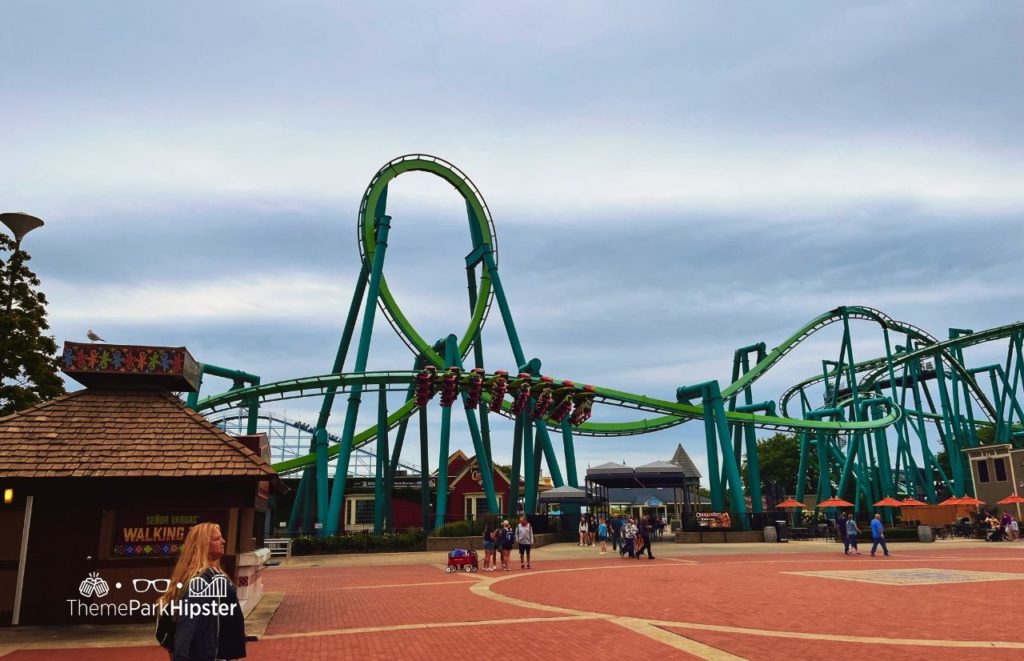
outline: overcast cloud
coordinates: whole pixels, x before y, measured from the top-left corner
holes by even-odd
[[[355,220],[361,193],[378,167],[400,153],[434,153],[460,166],[481,189],[496,222],[503,280],[527,356],[540,358],[551,375],[671,399],[677,386],[712,379],[728,382],[733,349],[763,340],[772,348],[808,319],[842,304],[869,305],[944,337],[950,326],[980,329],[1020,320],[1024,195],[1024,50],[1020,46],[1024,9],[1017,3],[908,2],[665,3],[442,3],[247,2],[235,3],[4,2],[0,24],[0,208],[39,214],[48,225],[24,241],[50,300],[50,321],[57,340],[82,340],[89,326],[115,342],[186,344],[199,360],[258,373],[265,382],[329,371],[358,271]],[[391,186],[388,211],[395,217],[385,273],[402,307],[428,340],[462,332],[468,320],[463,259],[470,246],[462,204],[447,185],[426,175],[406,175]],[[667,458],[681,441],[706,474],[702,426],[690,424],[647,437],[578,440],[579,468],[613,459],[638,463]],[[756,398],[770,400],[838,354],[838,330],[815,336],[758,384]],[[377,324],[370,369],[408,369],[413,359],[385,325]],[[515,369],[496,313],[484,333],[488,369]],[[857,323],[858,360],[882,347],[876,328]],[[275,410],[313,421],[317,400],[275,405]],[[510,461],[510,428],[498,423],[495,458]],[[452,446],[471,450],[462,420]],[[980,362],[999,352],[982,346],[967,356]],[[599,411],[594,419],[618,419],[623,413]],[[341,399],[332,426],[341,426]]]

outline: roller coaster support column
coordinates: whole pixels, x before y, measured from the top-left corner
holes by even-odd
[[[488,512],[495,513],[499,511],[493,480],[493,466],[488,449],[485,447],[477,420],[475,407],[469,405],[469,395],[464,389],[461,393],[461,398],[464,405],[467,422],[476,455],[477,463],[481,473],[481,478],[488,506]],[[454,351],[454,358],[456,365],[462,368],[462,362],[456,345]]]
[[[1024,413],[1016,399],[1012,395],[1015,388],[1011,386],[1006,373],[1001,365],[995,364],[987,366],[974,368],[969,370],[971,376],[985,372],[989,374],[991,388],[994,396],[997,416],[994,443],[1003,444],[1011,442],[1010,433],[1014,413],[1017,413],[1018,420],[1024,420]]]
[[[878,465],[880,494],[882,498],[895,497],[894,480],[890,459],[890,454],[885,429],[879,428],[874,431],[875,452]],[[887,401],[891,407],[893,401],[883,397],[876,397],[861,402],[861,406],[866,408],[860,419],[877,419],[881,417],[881,412],[878,405]]]
[[[920,367],[919,362],[915,361],[908,366],[908,370],[911,377],[911,391],[918,420],[916,431],[921,442],[922,450],[922,456],[924,463],[923,471],[918,468],[909,449],[909,440],[907,455],[909,466],[913,467],[915,476],[924,473],[921,482],[926,494],[927,501],[933,504],[938,503],[934,484],[932,464],[928,456],[927,439],[925,435],[925,427],[926,423],[923,412],[920,382]],[[939,433],[941,442],[945,445],[947,437],[940,426]],[[950,484],[951,489],[955,491],[955,485]],[[908,341],[907,350],[912,349]]]
[[[741,376],[747,374],[750,369],[750,354],[754,353],[756,357],[755,363],[759,363],[765,356],[765,343],[762,342],[737,349],[734,353],[732,376],[732,383],[737,382]],[[733,451],[738,463],[742,465],[743,429],[747,428],[752,435],[754,430],[747,425],[731,424],[733,435]],[[749,383],[742,390],[744,401],[743,406],[751,406],[753,402],[752,391]],[[737,399],[739,393],[734,393],[728,400],[728,411],[739,411]],[[759,504],[754,511],[761,512]],[[754,496],[752,490],[751,497],[753,502]],[[753,412],[750,408],[746,412]],[[722,480],[726,480],[724,474]]]
[[[561,427],[565,457],[567,477],[569,485],[573,487],[579,487],[578,480],[571,427],[570,415],[566,415],[560,423]],[[565,521],[579,520],[581,506],[577,505],[561,504],[562,520]]]
[[[844,366],[847,374],[847,381],[852,395],[851,412],[853,421],[861,421],[865,412],[860,405],[860,395],[856,376],[857,370],[853,351],[849,320],[849,310],[843,306],[843,349],[845,350],[846,362]],[[871,450],[862,432],[854,432],[852,445],[860,452],[859,462],[861,470],[858,482],[859,487],[866,487],[862,490],[865,494],[868,512],[872,512],[872,505],[875,500],[872,496],[872,488],[877,485],[877,479],[872,480],[873,459],[869,464],[867,459],[871,454]],[[837,375],[837,390],[839,384]]]
[[[523,445],[524,430],[528,426],[525,422],[525,411],[515,417],[513,441],[513,454],[510,478],[510,493],[506,511],[512,516],[517,515],[519,511],[518,507],[520,482],[521,465],[524,443]]]
[[[703,402],[709,471],[709,480],[711,484],[712,506],[716,511],[724,511],[724,497],[721,480],[718,475],[718,452],[721,445],[722,458],[725,468],[726,481],[729,486],[731,505],[731,511],[743,514],[747,512],[737,460],[731,448],[729,428],[722,396],[717,380],[678,388],[676,395],[678,402],[687,402],[699,396]],[[746,516],[742,520],[747,523]]]
[[[745,438],[747,461],[747,481],[752,507],[752,513],[763,513],[761,486],[761,480],[757,444],[755,430],[752,424],[746,424],[737,427],[737,441],[740,434],[744,434]],[[736,407],[736,412],[743,413],[752,413],[761,412],[766,415],[773,416],[777,413],[774,401],[764,401],[764,402],[741,405]]]
[[[437,477],[437,502],[435,516],[435,529],[445,524],[448,490],[448,462],[450,447],[451,417],[451,405],[442,407],[441,431]],[[445,342],[445,368],[457,366],[458,360],[458,353],[457,338],[453,335],[449,335]]]
[[[1024,380],[1024,333],[1017,331],[1011,335],[1006,361],[1005,369],[1006,375],[1013,374],[1012,382],[1009,387],[1008,391],[1004,393],[1009,397],[1011,402],[1020,405],[1016,395],[1019,386]],[[1021,433],[1012,431],[1013,425],[1009,425],[1010,433],[1010,441],[1016,449],[1021,447]],[[1019,423],[1024,423],[1024,415],[1020,415]],[[1014,352],[1016,352],[1016,361],[1012,360]],[[971,420],[972,432],[974,427],[973,420]]]
[[[555,487],[559,487],[566,486],[561,472],[546,423],[542,420],[535,420],[536,433],[539,440],[539,450],[543,455],[551,476],[552,482]],[[539,457],[537,460],[537,467],[539,471]]]
[[[297,532],[299,520],[302,520],[303,508],[306,498],[306,491],[308,490],[310,482],[304,478],[301,479],[296,492],[295,500],[292,507],[287,526],[288,532]]]
[[[338,532],[347,479],[347,475],[362,389],[361,384],[354,384],[351,388],[335,472],[334,484],[331,490],[327,520],[324,524],[324,535],[334,535]],[[366,298],[354,372],[361,373],[365,371],[383,268],[391,217],[383,214],[376,220],[377,244]],[[386,198],[386,192],[381,197]]]
[[[430,512],[429,458],[428,447],[427,411],[425,407],[421,407],[418,416],[420,444],[421,468],[421,505],[424,531],[430,533],[432,520]]]
[[[487,272],[490,276],[491,282],[503,322],[517,366],[522,370],[526,365],[525,357],[504,292],[497,266],[493,253],[493,248],[488,244],[481,244],[480,248],[481,252],[480,257],[484,262],[487,268]]]
[[[805,496],[808,471],[809,457],[809,433],[805,431],[800,433],[800,451],[798,467],[798,473],[796,477],[796,484],[795,499],[802,502]],[[811,412],[807,411],[803,413],[805,418]]]
[[[314,431],[314,439],[316,455],[316,477],[317,520],[323,524],[326,522],[329,504],[329,479],[328,434],[326,429],[335,399],[337,388],[332,386],[325,393]],[[363,301],[369,273],[366,264],[362,262],[343,331],[332,369],[332,374],[337,374],[342,372],[358,319],[360,305]],[[309,471],[304,471],[302,480],[306,480],[310,475]]]
[[[566,465],[567,477],[569,485],[570,486],[579,488],[571,425],[570,416],[566,415],[560,422],[563,441],[563,446]]]
[[[523,465],[524,487],[524,513],[531,515],[535,512],[537,485],[532,479],[535,472],[535,463],[539,463],[540,457],[535,454],[534,433],[534,425],[529,413],[535,405],[535,399],[531,397],[528,401],[526,408],[523,412],[524,421],[523,436]]]
[[[539,490],[539,482],[541,471],[541,463],[540,458],[544,451],[543,444],[543,440],[540,434],[535,435],[534,458],[534,470],[532,478],[529,483],[532,485],[532,507],[526,512],[529,514],[535,514],[537,510],[537,497]]]
[[[538,447],[534,455],[534,471],[539,472],[541,457],[542,452],[551,474],[552,482],[555,487],[561,487],[565,485],[563,477],[556,457],[554,453],[553,446],[547,426],[543,418],[535,419],[529,414],[536,403],[536,398],[531,398],[527,411],[527,419],[534,428],[531,432],[538,441]],[[540,376],[542,363],[539,359],[533,358],[524,366],[520,366],[520,371],[528,373],[534,376]],[[533,490],[536,491],[536,484]]]
[[[896,464],[895,470],[889,475],[890,494],[895,496],[900,472],[899,465],[901,456],[910,458],[909,432],[907,428],[908,422],[906,415],[901,415],[895,426],[897,437]],[[901,409],[905,409],[906,395],[906,386],[902,387],[902,399],[899,395],[893,360],[892,348],[888,328],[883,328],[883,335],[886,354],[886,363],[890,386],[891,400],[900,403]],[[916,498],[916,466],[914,471],[911,470],[911,463],[908,459],[905,464],[906,485],[908,494]]]
[[[467,260],[467,285],[471,315],[476,306],[478,297],[476,281],[474,274],[475,267],[482,259],[474,256],[479,253],[475,251]],[[489,411],[487,403],[482,398],[478,407],[479,412],[480,432],[486,456],[490,459],[492,455],[492,451],[488,417]],[[474,368],[484,368],[484,363],[481,334],[478,332],[473,342]],[[478,245],[482,244],[479,228],[472,220],[470,223],[474,244]],[[470,211],[470,218],[472,218],[471,205],[467,203],[467,207]]]
[[[493,253],[491,244],[481,243],[479,247],[480,252],[479,258],[483,260],[490,278],[494,293],[513,354],[515,360],[520,371],[529,370],[530,366],[536,364],[536,369],[539,370],[540,362],[534,359],[527,363],[504,292],[497,265]],[[543,421],[539,421],[536,425],[536,433],[540,434],[544,451],[555,487],[564,486],[564,481],[554,453],[553,448],[547,428]],[[475,219],[475,213],[469,208],[470,215]],[[466,260],[475,259],[477,255],[472,255]],[[539,374],[538,371],[530,371],[534,374]]]
[[[378,391],[377,441],[376,454],[376,465],[374,503],[374,534],[380,534],[384,531],[385,519],[390,520],[390,513],[387,509],[387,498],[385,492],[385,484],[389,471],[389,458],[388,438],[386,388],[384,384],[380,384]]]
[[[838,486],[837,494],[841,497],[845,492],[854,463],[858,455],[863,455],[863,451],[858,444],[850,444],[843,464]],[[867,419],[867,409],[877,410],[877,405],[892,402],[887,397],[876,397],[860,401],[859,406],[859,420]],[[878,457],[880,461],[884,461],[883,473],[887,476],[889,472],[888,457],[888,449],[883,436],[881,440],[876,437],[876,444],[878,448]],[[882,496],[890,496],[889,486],[882,486]],[[858,481],[858,488],[864,487],[859,483],[864,480],[863,465]],[[870,499],[870,490],[866,495]],[[888,484],[887,479],[882,485]],[[814,419],[821,419],[820,415]],[[831,409],[832,412],[839,409]],[[823,414],[824,412],[813,412]]]
[[[400,422],[394,446],[391,452],[391,458],[386,475],[385,494],[387,518],[385,529],[388,532],[392,531],[394,526],[392,507],[392,496],[394,489],[394,483],[395,473],[399,464],[409,423],[410,417],[406,417]],[[426,362],[426,357],[420,354],[414,362],[413,371],[418,372],[423,369]],[[411,383],[406,392],[405,401],[414,400],[416,387]]]
[[[816,490],[817,503],[832,496],[829,474],[828,457],[828,439],[824,431],[814,431],[817,449],[819,480]],[[821,420],[828,418],[835,420],[845,420],[842,409],[834,407],[814,410],[807,413],[805,418],[809,420]],[[846,458],[847,463],[852,461],[853,451]],[[804,469],[806,469],[806,463],[802,461]]]
[[[945,425],[944,448],[950,462],[952,487],[953,494],[957,497],[963,497],[966,492],[966,484],[964,478],[964,469],[958,432],[951,422],[951,412],[950,399],[947,387],[947,378],[943,364],[943,355],[939,352],[932,355],[935,362],[936,379],[939,390],[942,414]],[[922,441],[925,446],[926,462],[928,473],[926,477],[929,482],[934,482],[932,475],[938,468],[938,464],[926,447],[926,443]]]

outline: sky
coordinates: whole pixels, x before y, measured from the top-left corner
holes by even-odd
[[[475,181],[495,219],[502,279],[526,355],[541,358],[546,375],[673,400],[676,387],[713,379],[728,383],[734,349],[761,341],[773,348],[807,320],[840,305],[869,305],[945,338],[949,327],[981,329],[1021,320],[1024,187],[1024,6],[1001,2],[711,3],[692,2],[436,3],[259,2],[225,3],[47,2],[5,1],[0,27],[0,208],[33,213],[47,222],[23,242],[48,298],[51,330],[57,340],[83,341],[89,327],[111,342],[187,346],[199,361],[258,373],[264,382],[329,373],[360,266],[355,229],[360,196],[378,168],[402,153],[429,153],[451,161]],[[394,219],[385,273],[399,303],[425,338],[462,333],[469,317],[463,259],[471,247],[461,200],[449,186],[427,174],[408,174],[391,184],[388,210]],[[703,427],[693,422],[655,435],[576,441],[579,470],[611,460],[637,464],[667,459],[681,442],[706,476]],[[816,334],[757,384],[755,398],[771,400],[839,354],[839,330]],[[368,369],[409,369],[413,357],[378,318]],[[483,331],[488,370],[516,368],[496,313]],[[879,355],[878,329],[859,321],[854,328],[856,358]],[[309,399],[274,404],[275,413],[313,422],[320,401]],[[511,426],[496,422],[494,458],[511,461]],[[464,421],[456,417],[452,446],[472,450]],[[967,357],[979,365],[1006,349],[982,346]],[[593,420],[627,419],[630,413],[597,409]],[[375,402],[367,396],[360,422],[373,421]],[[344,400],[340,397],[330,427],[340,429]],[[210,378],[204,393],[227,388]]]

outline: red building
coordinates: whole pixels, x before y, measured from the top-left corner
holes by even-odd
[[[458,449],[449,457],[447,465],[449,490],[446,519],[476,518],[487,513],[487,504],[481,471],[475,456],[471,458]],[[393,527],[397,529],[419,527],[423,526],[423,516],[419,476],[396,476],[391,497]],[[354,478],[349,481],[350,487],[345,499],[345,510],[344,529],[348,531],[370,529],[373,525],[374,503],[374,478]],[[510,478],[496,466],[491,470],[500,514],[509,509],[510,497]],[[436,506],[436,490],[437,482],[436,473],[431,476],[429,484],[431,491],[430,503],[432,508]],[[520,495],[524,492],[521,481]]]

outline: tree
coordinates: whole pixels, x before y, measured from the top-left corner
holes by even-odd
[[[27,266],[30,256],[18,248],[13,240],[5,234],[0,234],[0,294],[2,302],[0,309],[0,418],[65,393],[63,382],[58,373],[57,347],[54,338],[43,334],[49,327],[46,320],[46,298],[38,288],[40,283],[37,277]]]
[[[789,495],[796,493],[796,484],[799,468],[800,445],[797,435],[777,433],[769,438],[758,441],[757,447],[762,486],[767,493],[777,490]],[[809,463],[807,471],[806,488],[808,493],[815,493],[818,478],[817,467]],[[744,459],[743,474],[745,480],[747,473],[747,463]]]

